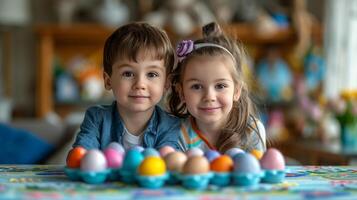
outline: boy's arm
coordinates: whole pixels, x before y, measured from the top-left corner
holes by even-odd
[[[159,137],[155,146],[156,149],[159,149],[165,146],[170,146],[176,149],[177,150],[182,151],[182,148],[180,144],[180,133],[181,135],[180,129],[181,125],[179,120],[176,121],[176,122],[172,124],[165,130],[163,130]]]
[[[80,131],[77,134],[76,139],[72,147],[81,146],[88,150],[91,149],[99,149],[100,147],[100,137],[99,126],[98,114],[95,110],[90,108],[86,111],[84,119],[80,127]]]

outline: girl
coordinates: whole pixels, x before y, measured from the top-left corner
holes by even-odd
[[[174,115],[184,118],[181,127],[181,147],[183,151],[196,147],[206,150],[208,149],[217,150],[223,153],[232,148],[237,147],[246,151],[250,151],[254,149],[262,151],[266,150],[265,143],[265,130],[263,125],[257,118],[254,106],[249,96],[249,92],[242,73],[242,64],[243,54],[236,42],[224,35],[219,27],[216,23],[212,23],[203,27],[203,33],[204,37],[194,42],[189,40],[181,42],[177,48],[177,54],[179,61],[177,66],[174,70],[172,76],[172,90],[168,97],[169,108]]]

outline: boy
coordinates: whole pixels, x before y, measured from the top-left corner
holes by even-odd
[[[88,109],[73,147],[77,146],[81,146],[87,149],[105,149],[109,143],[114,141],[123,145],[126,150],[134,146],[152,147],[158,149],[167,145],[180,149],[177,142],[180,128],[180,123],[178,119],[168,114],[157,105],[162,97],[165,90],[169,84],[167,78],[174,64],[174,51],[168,37],[165,32],[146,23],[141,23],[135,22],[123,26],[117,29],[105,42],[103,58],[104,74],[103,72],[105,88],[113,92],[115,100],[110,106],[95,106]]]

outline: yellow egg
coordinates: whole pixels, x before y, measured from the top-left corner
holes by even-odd
[[[262,158],[263,154],[263,152],[259,150],[255,149],[253,149],[250,153],[259,160]]]
[[[155,156],[148,156],[143,160],[138,169],[139,170],[139,174],[143,176],[157,176],[162,175],[166,173],[166,166],[164,161],[162,158]]]

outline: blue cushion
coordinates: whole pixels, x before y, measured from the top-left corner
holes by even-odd
[[[45,142],[34,134],[28,131],[11,127],[8,125],[0,123],[0,164],[37,164],[42,161],[54,150],[54,146]]]

